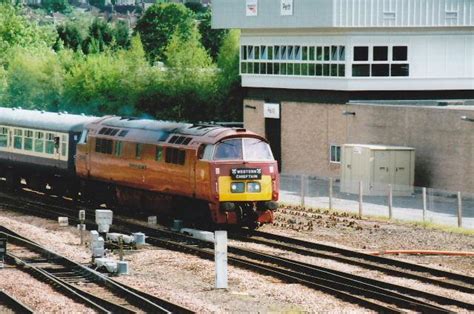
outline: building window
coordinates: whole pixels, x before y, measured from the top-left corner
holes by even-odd
[[[375,46],[371,48],[372,54],[369,56],[369,47],[360,47],[356,46],[354,49],[352,69],[352,77],[405,77],[409,76],[408,51],[407,46],[395,46],[391,47],[387,46]]]
[[[275,46],[253,46],[243,45],[241,48],[241,55],[240,74],[267,75],[305,76],[314,76],[345,77],[346,72],[345,68],[346,52],[345,46],[334,45],[330,46],[295,46],[291,45],[285,46],[281,45]]]
[[[339,145],[331,145],[330,148],[330,162],[333,163],[340,163],[341,161],[341,146]]]

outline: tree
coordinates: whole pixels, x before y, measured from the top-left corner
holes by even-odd
[[[51,47],[56,41],[56,32],[51,28],[46,26],[41,27],[34,23],[27,20],[18,9],[8,4],[0,4],[0,58],[4,57],[6,51],[10,48],[15,46],[26,47]]]
[[[224,38],[219,52],[217,64],[220,71],[219,72],[218,80],[219,92],[221,96],[217,113],[218,117],[223,120],[227,120],[242,121],[242,108],[244,91],[241,86],[241,81],[239,71],[239,58],[240,32],[237,30],[231,30]]]
[[[57,26],[58,37],[57,42],[55,45],[55,50],[58,50],[57,46],[59,43],[60,39],[65,48],[69,48],[75,51],[81,49],[84,39],[82,36],[81,32],[76,24],[72,23],[67,23],[65,24],[61,24]]]
[[[41,3],[41,7],[47,11],[50,12],[61,12],[63,13],[71,11],[71,7],[68,2],[67,0],[42,0]]]
[[[211,12],[208,11],[200,16],[199,25],[199,30],[201,34],[202,38],[202,42],[204,46],[209,52],[212,58],[216,60],[222,41],[228,32],[228,30],[212,29],[211,24]]]
[[[186,2],[185,5],[188,9],[192,10],[195,14],[201,14],[206,12],[207,10],[207,8],[203,6],[200,2]]]
[[[130,29],[126,21],[119,21],[115,23],[114,28],[113,35],[115,39],[116,44],[120,47],[127,49],[129,48],[131,43],[130,38]]]
[[[89,33],[87,38],[83,42],[82,48],[85,53],[96,53],[104,51],[108,46],[110,46],[114,38],[113,30],[110,25],[106,21],[96,18],[92,23],[89,28]]]
[[[139,19],[135,28],[135,32],[140,35],[148,59],[152,62],[156,60],[164,60],[164,53],[173,33],[177,30],[182,36],[187,37],[194,26],[193,12],[181,4],[169,3],[163,3],[161,4],[155,4],[146,10],[143,16]]]

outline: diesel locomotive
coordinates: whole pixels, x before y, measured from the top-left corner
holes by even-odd
[[[22,178],[31,189],[117,205],[132,210],[142,210],[193,221],[207,221],[219,224],[255,227],[259,225],[272,222],[277,205],[279,186],[278,168],[268,143],[263,137],[242,128],[230,128],[214,125],[200,125],[114,116],[96,117],[18,109],[0,108],[0,174],[9,188],[18,188]]]

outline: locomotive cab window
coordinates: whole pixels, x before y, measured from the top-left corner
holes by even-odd
[[[226,140],[217,144],[214,154],[214,160],[238,160],[261,161],[270,161],[274,160],[271,150],[269,146],[266,142],[256,138],[240,138],[234,139]]]
[[[163,159],[163,147],[161,146],[157,146],[156,149],[155,160],[158,161],[162,161]]]

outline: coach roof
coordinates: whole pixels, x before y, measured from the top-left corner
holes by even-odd
[[[9,126],[14,126],[26,128],[64,132],[80,132],[83,128],[85,124],[92,122],[98,119],[97,117],[62,113],[56,113],[33,110],[27,110],[15,108],[4,108],[0,107],[0,125]]]

